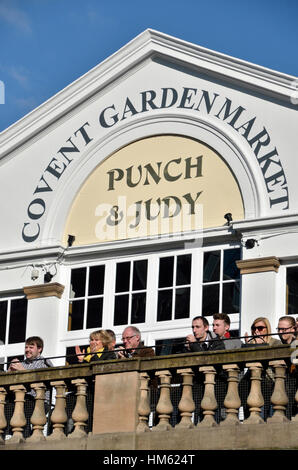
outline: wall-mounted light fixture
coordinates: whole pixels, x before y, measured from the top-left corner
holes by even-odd
[[[232,215],[231,213],[226,213],[224,216],[224,217],[227,221],[227,222],[229,226],[232,220],[233,220]]]
[[[72,246],[74,241],[75,241],[75,236],[73,235],[68,235],[68,240],[67,244],[69,248],[70,247]]]

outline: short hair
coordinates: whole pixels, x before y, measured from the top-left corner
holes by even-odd
[[[129,325],[129,326],[126,327],[124,331],[129,328],[130,329],[134,332],[134,334],[138,335],[141,339],[141,333],[139,329],[137,327]]]
[[[102,343],[104,347],[106,347],[113,341],[112,338],[111,334],[105,330],[101,329],[102,330],[97,330],[93,332],[91,332],[89,338],[91,339],[89,340],[95,339],[99,339]]]
[[[37,347],[37,348],[41,349],[41,353],[43,350],[44,344],[43,339],[38,336],[30,336],[32,337],[28,337],[25,342],[25,345],[36,345]]]
[[[116,341],[116,336],[113,330],[109,329],[106,330],[106,331],[111,337],[112,341]]]
[[[193,318],[192,321],[192,322],[196,320],[202,320],[203,324],[205,327],[209,327],[209,322],[206,317],[201,316],[197,316]]]
[[[213,315],[213,319],[218,320],[223,320],[229,327],[231,322],[229,316],[227,314],[223,313],[216,313]]]
[[[290,316],[287,315],[285,316],[280,317],[278,321],[282,321],[287,320],[289,322],[290,326],[296,328],[296,322],[294,318]]]

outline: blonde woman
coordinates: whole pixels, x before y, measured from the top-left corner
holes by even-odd
[[[255,319],[251,326],[251,338],[249,338],[248,333],[245,333],[245,342],[248,344],[255,344],[273,346],[280,345],[281,341],[271,336],[272,331],[271,326],[269,320],[265,317],[259,317]]]
[[[90,346],[88,347],[86,353],[85,350],[81,350],[79,346],[75,347],[77,358],[79,362],[88,362],[86,363],[97,361],[113,359],[116,359],[116,354],[110,349],[113,339],[109,333],[105,330],[98,330],[91,333],[89,339]]]

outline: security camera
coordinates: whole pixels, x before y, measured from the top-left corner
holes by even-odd
[[[39,276],[39,270],[35,268],[33,268],[31,274],[31,278],[34,282]]]

